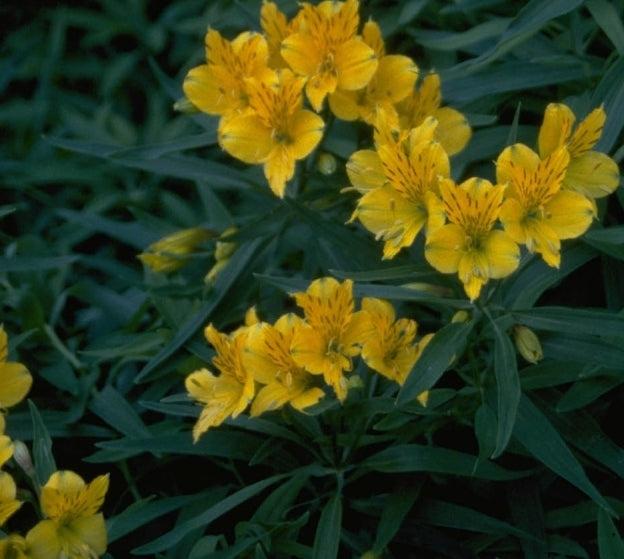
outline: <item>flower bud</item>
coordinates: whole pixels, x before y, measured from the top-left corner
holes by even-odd
[[[139,254],[138,258],[152,270],[157,273],[167,273],[175,271],[181,268],[188,263],[191,258],[189,255],[196,250],[201,243],[214,235],[212,231],[199,227],[195,227],[181,230],[169,235],[150,245],[146,252]]]
[[[332,175],[336,171],[337,167],[337,162],[335,156],[326,152],[324,152],[319,155],[317,166],[320,173],[326,176]]]
[[[434,296],[442,297],[449,296],[453,293],[451,290],[445,287],[438,285],[428,283],[420,282],[409,282],[411,283],[402,284],[401,287],[412,289],[424,292]]]
[[[19,440],[15,440],[13,443],[14,447],[13,454],[13,458],[20,467],[29,477],[33,478],[35,474],[35,471],[32,459],[28,448],[25,443]]]
[[[452,323],[466,323],[468,322],[470,318],[469,313],[465,310],[458,310],[453,316],[451,320]]]
[[[173,106],[174,111],[185,114],[195,114],[201,112],[190,100],[185,97],[182,97],[175,102]]]
[[[524,359],[530,363],[535,364],[543,358],[543,354],[541,345],[537,336],[532,330],[525,326],[521,325],[515,325],[513,329],[513,334],[515,343],[518,350]]]

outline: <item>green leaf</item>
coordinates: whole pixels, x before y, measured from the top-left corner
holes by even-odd
[[[624,315],[618,314],[605,310],[591,310],[561,307],[535,307],[526,311],[514,311],[510,314],[517,322],[531,328],[565,333],[578,334],[585,336],[593,335],[602,336],[615,336],[624,337]]]
[[[624,542],[619,534],[617,529],[611,517],[606,511],[599,509],[597,521],[598,527],[598,547],[600,559],[624,559]]]
[[[225,268],[217,277],[214,283],[214,288],[209,299],[203,303],[199,310],[187,319],[185,323],[180,326],[171,340],[144,366],[135,379],[137,383],[145,380],[147,376],[185,344],[195,333],[205,326],[211,313],[215,308],[226,296],[236,280],[249,269],[251,261],[259,256],[259,249],[262,244],[262,238],[243,245],[238,248]]]
[[[144,437],[129,437],[118,439],[106,440],[96,443],[96,447],[109,451],[125,452],[127,456],[133,456],[148,453],[154,454],[165,453],[180,455],[210,456],[244,460],[249,461],[257,448],[263,441],[260,437],[242,432],[236,432],[223,430],[211,430],[203,434],[197,443],[193,443],[190,432],[170,433],[161,434]],[[104,454],[95,453],[89,457],[89,462],[101,462],[106,461]]]
[[[624,56],[624,26],[622,23],[621,16],[612,3],[605,0],[586,0],[585,5],[596,22],[601,28],[610,40],[620,56]]]
[[[313,555],[313,559],[332,559],[338,557],[338,553],[342,524],[342,498],[340,493],[336,491],[328,501],[323,508],[317,528],[314,542]]]
[[[500,330],[495,322],[491,321],[495,336],[494,359],[494,368],[497,385],[497,412],[498,426],[495,449],[491,458],[496,458],[502,454],[506,447],[512,434],[521,393],[520,383],[518,373],[515,349],[509,337]]]
[[[471,531],[484,534],[509,535],[514,535],[523,539],[536,540],[534,536],[507,523],[473,509],[452,503],[434,499],[430,499],[425,501],[418,506],[418,521],[422,523]]]
[[[568,334],[554,334],[540,337],[544,355],[550,358],[575,362],[579,364],[597,365],[609,369],[624,370],[624,349],[622,345],[613,344],[596,337]]]
[[[526,395],[522,395],[519,403],[517,416],[513,434],[534,457],[560,476],[585,493],[599,505],[606,510],[611,511],[611,507],[588,478],[581,465],[571,452],[557,431],[543,414],[531,401]]]
[[[182,495],[171,497],[159,497],[151,496],[136,502],[125,509],[122,513],[108,518],[106,522],[107,530],[107,540],[109,544],[136,530],[140,527],[146,525],[153,520],[189,504],[200,501],[206,504],[221,500],[225,496],[227,489],[221,485],[205,491],[190,495]]]
[[[592,106],[598,106],[603,104],[607,117],[600,140],[594,147],[595,150],[609,153],[616,143],[621,132],[624,127],[624,113],[621,109],[624,103],[624,82],[621,78],[624,73],[624,57],[621,56],[616,58],[614,62],[607,72],[603,73],[601,81],[596,88],[592,97]]]
[[[413,401],[420,394],[434,385],[446,370],[454,359],[459,358],[474,323],[449,323],[437,332],[424,349],[422,354],[409,374],[397,397],[397,404]]]
[[[170,531],[158,537],[149,543],[132,550],[136,555],[147,555],[171,549],[177,544],[188,534],[197,529],[207,527],[212,522],[236,507],[252,498],[264,490],[291,475],[292,474],[281,474],[258,481],[235,492],[214,505],[210,506],[202,513],[179,524]]]
[[[583,237],[583,241],[602,252],[620,260],[624,260],[624,226],[617,226],[601,229],[593,229],[587,232]]]
[[[98,393],[92,399],[88,408],[109,425],[121,433],[131,438],[151,437],[151,433],[139,416],[125,398],[111,386],[107,385]]]
[[[582,408],[593,402],[620,384],[624,383],[624,379],[620,378],[603,378],[591,378],[579,381],[573,384],[559,401],[556,406],[556,412],[567,412]]]
[[[604,433],[594,417],[585,410],[577,410],[573,413],[555,413],[550,406],[544,406],[545,412],[548,418],[559,434],[575,447],[583,452],[592,460],[599,463],[613,471],[620,477],[624,479],[624,449],[619,446]]]
[[[0,258],[0,269],[4,272],[32,272],[44,270],[56,270],[74,263],[81,258],[77,255],[68,255],[70,256],[48,257],[22,257],[18,256],[7,258]]]
[[[43,486],[57,469],[52,450],[52,441],[46,426],[35,404],[29,399],[28,404],[32,421],[33,429],[33,457],[36,480],[39,487]]]
[[[389,447],[367,458],[360,463],[360,467],[367,469],[386,473],[425,472],[431,472],[493,480],[502,480],[515,479],[526,476],[528,472],[507,470],[493,463],[486,461],[479,462],[478,457],[450,449],[438,447],[413,444],[402,444]]]
[[[479,449],[479,460],[482,461],[492,456],[496,448],[496,444],[499,430],[496,414],[490,406],[484,402],[477,410],[475,414],[475,422],[474,427]]]
[[[510,309],[531,309],[542,294],[548,289],[560,282],[568,275],[597,256],[597,252],[591,248],[578,243],[563,249],[561,264],[559,269],[552,268],[546,265],[539,256],[534,255],[516,272],[501,282],[501,287],[504,294],[504,307]]]
[[[420,493],[421,485],[417,484],[416,486],[408,487],[402,487],[392,492],[388,497],[381,514],[372,550],[374,555],[381,555],[383,550],[393,539],[401,527],[403,520],[414,504]]]

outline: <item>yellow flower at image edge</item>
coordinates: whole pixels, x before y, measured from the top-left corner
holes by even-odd
[[[46,518],[34,526],[26,535],[29,556],[33,559],[56,559],[63,557],[74,559],[95,559],[105,553],[107,545],[107,538],[105,522],[102,513],[98,511],[102,505],[109,485],[108,474],[97,477],[87,485],[77,473],[65,470],[54,472],[42,489],[40,499],[41,509]]]
[[[264,164],[264,173],[273,192],[280,197],[284,196],[286,184],[294,175],[296,161],[304,158],[310,154],[321,140],[324,124],[323,120],[313,112],[302,108],[303,101],[302,90],[304,80],[297,78],[288,70],[283,70],[278,73],[277,86],[258,80],[248,80],[249,105],[251,109],[249,113],[224,117],[219,124],[219,143],[230,154],[248,164]]]
[[[32,384],[32,377],[27,369],[23,364],[16,362],[7,362],[8,350],[8,338],[3,326],[0,325],[0,409],[5,409],[13,406],[20,402],[27,394]],[[3,420],[0,426],[4,426]]]
[[[246,328],[241,328],[228,336],[217,331],[213,326],[209,325],[204,332],[207,340],[216,349],[216,355],[212,362],[221,374],[217,376],[204,367],[188,375],[185,381],[185,387],[190,397],[197,401],[204,406],[193,429],[193,438],[195,443],[202,434],[211,427],[219,425],[228,417],[236,417],[247,408],[255,393],[254,380],[244,367],[242,360],[243,351],[247,335]]]
[[[540,157],[545,158],[562,146],[566,146],[570,156],[569,164],[562,184],[562,188],[577,192],[592,200],[606,196],[614,191],[619,184],[620,174],[616,162],[605,154],[592,149],[599,139],[607,116],[602,107],[596,108],[572,131],[575,115],[567,105],[553,102],[547,106],[539,133],[538,144]]]

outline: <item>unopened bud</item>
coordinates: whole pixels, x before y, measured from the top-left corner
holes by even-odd
[[[402,284],[401,287],[412,289],[424,292],[434,296],[440,297],[444,297],[449,296],[453,293],[451,290],[442,286],[438,285],[421,282],[409,282],[411,283]]]
[[[513,334],[515,343],[518,350],[524,359],[530,363],[535,364],[543,358],[542,348],[539,340],[536,334],[532,330],[525,326],[521,325],[515,325],[513,329]]]
[[[19,440],[13,442],[14,446],[13,457],[15,461],[24,472],[31,478],[35,475],[35,471],[32,459],[28,448],[25,443]]]
[[[190,254],[195,251],[200,244],[207,239],[214,236],[214,233],[206,229],[199,227],[194,227],[178,231],[159,240],[148,247],[147,251],[138,255],[139,259],[156,273],[167,273],[175,271],[183,267],[191,259]]]
[[[469,313],[465,310],[458,310],[453,316],[451,320],[452,323],[466,323],[468,322],[470,318]]]
[[[318,162],[318,169],[320,173],[327,176],[332,174],[336,171],[337,167],[337,162],[335,156],[326,152],[324,152],[319,155]]]
[[[179,112],[185,114],[195,114],[201,112],[188,98],[184,97],[179,99],[174,103],[173,107],[174,111]]]

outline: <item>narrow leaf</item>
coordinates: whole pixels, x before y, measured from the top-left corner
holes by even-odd
[[[405,444],[392,446],[373,455],[366,459],[359,465],[363,468],[386,473],[417,472],[432,472],[484,479],[497,480],[515,479],[525,476],[528,472],[507,470],[493,463],[485,461],[479,462],[477,457],[446,448],[412,444]]]
[[[606,510],[611,511],[611,507],[588,478],[581,465],[571,452],[557,431],[543,414],[531,401],[528,397],[522,395],[519,403],[517,416],[513,434],[536,459],[540,461],[550,469],[585,493]]]
[[[405,517],[416,501],[420,492],[421,486],[417,485],[414,487],[403,487],[390,494],[384,507],[381,515],[373,547],[373,555],[381,555],[383,550],[392,540],[399,530]]]
[[[513,430],[521,391],[514,346],[508,336],[500,331],[496,323],[491,321],[495,336],[494,361],[494,368],[497,385],[497,410],[498,426],[495,449],[492,458],[500,456],[507,446]]]
[[[318,524],[314,542],[313,559],[332,559],[338,557],[338,553],[342,523],[342,501],[340,493],[336,492],[329,500],[324,507]]]
[[[399,404],[413,401],[418,395],[432,387],[447,369],[453,360],[459,358],[464,345],[474,323],[449,323],[436,333],[426,347],[398,393],[397,400]]]
[[[598,546],[600,559],[624,559],[624,543],[611,517],[605,510],[598,509]]]
[[[43,486],[57,469],[52,450],[52,441],[45,424],[35,404],[29,398],[28,402],[33,428],[33,456],[36,480],[40,488]]]
[[[281,474],[261,480],[233,493],[193,518],[179,524],[172,530],[148,543],[131,551],[138,555],[147,555],[171,549],[183,539],[189,533],[200,528],[207,527],[210,523],[237,506],[252,498],[265,489],[291,475],[292,474]]]

